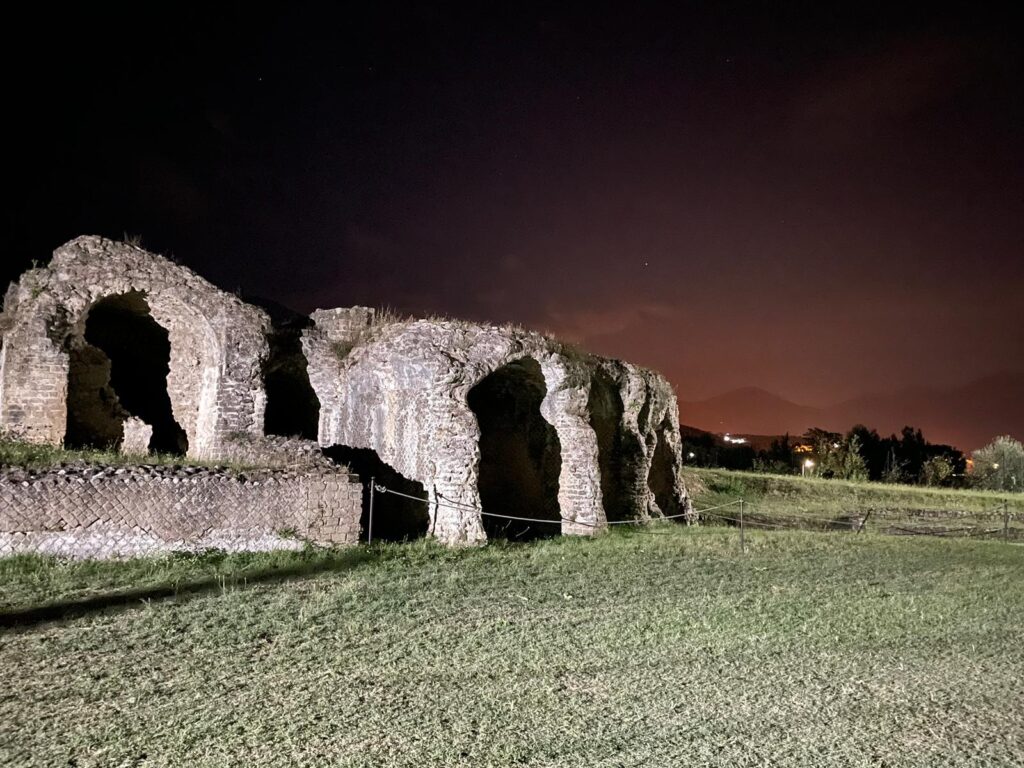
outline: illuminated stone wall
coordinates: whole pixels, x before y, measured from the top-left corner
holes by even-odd
[[[319,471],[257,470],[238,473],[216,468],[148,466],[82,466],[34,472],[12,469],[0,470],[0,556],[29,552],[76,558],[126,557],[174,551],[200,551],[213,548],[229,551],[252,551],[301,548],[307,542],[335,545],[353,544],[359,541],[362,486],[358,479],[341,470]]]
[[[189,456],[219,459],[230,435],[262,436],[265,399],[260,367],[266,357],[269,321],[264,312],[220,290],[186,268],[134,246],[95,237],[81,237],[57,249],[49,266],[31,270],[7,290],[0,324],[4,344],[0,352],[0,429],[33,441],[60,444],[64,439],[67,423],[69,361],[71,355],[96,355],[97,350],[85,343],[84,330],[90,308],[103,299],[136,293],[142,296],[154,321],[169,334],[170,358],[166,384],[175,420],[187,434]],[[102,364],[87,369],[103,386]]]

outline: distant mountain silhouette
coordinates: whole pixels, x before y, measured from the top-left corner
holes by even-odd
[[[822,408],[801,405],[756,387],[745,387],[705,400],[680,402],[680,418],[685,423],[714,432],[800,435],[810,427],[844,431],[861,422],[885,435],[910,425],[921,429],[930,442],[948,443],[969,451],[984,445],[997,435],[1010,434],[1020,439],[1024,438],[1024,372],[1004,371],[949,390],[919,387],[886,394],[867,395]]]
[[[721,433],[730,432],[740,434],[781,434],[787,431],[793,434],[802,434],[808,427],[820,425],[824,417],[824,412],[816,408],[800,405],[757,387],[743,387],[706,400],[689,402],[681,401],[679,405],[681,421],[698,428]]]

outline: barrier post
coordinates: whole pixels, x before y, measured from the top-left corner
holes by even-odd
[[[1008,502],[1004,500],[1003,505],[1003,536],[1004,542],[1008,541],[1009,521],[1009,509]]]
[[[375,484],[375,477],[371,477],[370,482],[369,508],[368,511],[368,537],[367,542],[368,544],[372,543],[373,518],[374,508]]]
[[[741,553],[745,552],[744,516],[744,503],[743,499],[739,499],[739,514],[740,536]]]
[[[870,508],[862,519],[859,527],[856,533],[859,534],[864,531],[869,518],[870,518],[872,510]]]

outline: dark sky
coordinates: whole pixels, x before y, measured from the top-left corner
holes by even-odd
[[[810,2],[795,4],[620,5],[618,10],[538,11],[513,3],[505,10],[461,13],[360,4],[344,10],[259,11],[252,3],[224,12],[139,3],[133,12],[89,9],[76,18],[50,10],[33,21],[8,25],[4,49],[8,206],[3,236],[3,281],[76,234],[141,235],[145,247],[168,253],[220,285],[300,309],[359,304],[525,324],[664,371],[688,400],[752,384],[812,405],[915,385],[949,386],[1020,365],[1024,348],[1024,157],[1020,27],[975,3],[957,9],[851,3],[845,11]]]

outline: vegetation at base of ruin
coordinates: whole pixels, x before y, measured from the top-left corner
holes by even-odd
[[[95,449],[91,448],[71,449],[45,444],[34,443],[6,435],[0,434],[0,467],[6,466],[40,470],[57,467],[63,464],[83,463],[92,465],[115,466],[145,465],[215,467],[236,471],[253,470],[253,466],[237,462],[205,461],[174,454],[153,453],[142,455],[125,454],[113,449]]]
[[[454,551],[425,542],[334,550],[151,558],[121,562],[61,562],[33,556],[0,560],[5,611],[63,600],[84,613],[0,630],[0,763],[23,765],[298,765],[801,766],[1021,765],[1024,760],[1024,727],[1019,708],[1024,696],[1024,557],[1020,546],[998,542],[822,533],[749,531],[741,554],[735,530],[662,525],[646,530],[620,530],[593,540],[568,538]],[[156,600],[168,586],[177,599]]]

